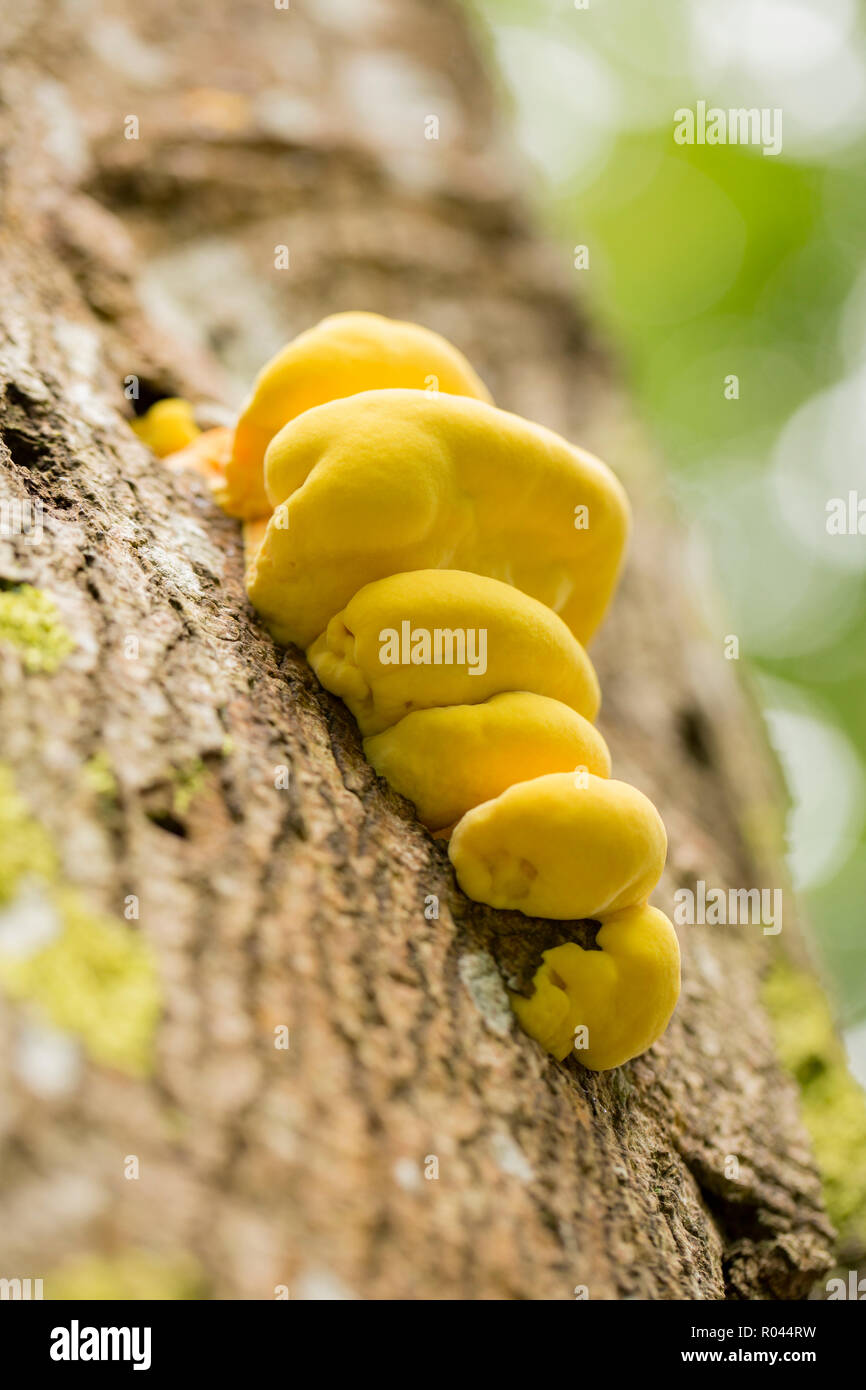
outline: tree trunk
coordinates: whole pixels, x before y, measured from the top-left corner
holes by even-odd
[[[655,800],[670,832],[669,866],[654,900],[669,912],[678,885],[780,886],[782,792],[753,707],[723,653],[725,631],[695,608],[686,544],[605,352],[574,308],[570,262],[532,227],[482,63],[457,5],[409,0],[331,0],[284,11],[238,0],[14,6],[3,14],[4,231],[0,332],[4,532],[0,547],[0,724],[5,790],[0,812],[0,959],[2,1053],[0,1275],[45,1276],[47,1294],[156,1292],[169,1297],[533,1298],[799,1298],[828,1266],[831,1234],[792,1082],[777,1060],[759,983],[773,952],[801,953],[789,897],[782,939],[753,929],[683,928],[683,997],[666,1037],[641,1059],[605,1075],[553,1061],[516,1028],[505,987],[527,988],[542,949],[573,935],[572,924],[531,921],[469,902],[456,887],[445,851],[370,771],[348,712],[320,689],[298,651],[277,651],[244,598],[240,533],[193,477],[171,474],[130,432],[124,384],[137,378],[140,405],[167,393],[235,407],[243,385],[275,347],[328,312],[360,307],[429,324],[463,348],[502,404],[602,454],[623,477],[635,508],[635,535],[625,580],[594,650],[615,771]],[[289,270],[273,268],[277,246],[289,247]],[[428,116],[439,116],[439,140],[424,138]]]

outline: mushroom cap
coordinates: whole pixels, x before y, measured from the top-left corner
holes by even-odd
[[[509,583],[558,612],[580,641],[586,642],[601,620],[617,581],[628,531],[628,502],[619,481],[603,463],[546,429],[480,401],[413,390],[368,391],[310,409],[279,431],[266,452],[266,487],[274,512],[248,578],[248,594],[278,641],[307,647],[364,583],[401,572],[432,568],[464,569]],[[575,508],[588,508],[589,527],[575,529]]]
[[[217,426],[198,433],[180,449],[163,456],[166,466],[175,471],[189,470],[200,475],[213,485],[224,476],[231,445],[232,430],[224,426]]]
[[[243,406],[235,433],[232,455],[218,499],[227,512],[248,519],[270,513],[264,485],[263,459],[270,440],[286,423],[308,409],[334,399],[373,389],[392,387],[427,389],[490,400],[489,392],[462,353],[436,333],[421,326],[365,312],[348,312],[329,316],[282,348],[260,371]]]
[[[660,815],[650,800],[630,784],[589,774],[555,773],[515,784],[499,796],[472,809],[459,822],[450,841],[449,854],[462,890],[470,897],[496,908],[520,911],[529,916],[559,919],[596,919],[647,899],[662,874],[666,855],[666,834]]]
[[[572,941],[545,951],[533,980],[534,992],[529,999],[512,993],[511,1004],[523,1029],[560,1061],[572,1053],[591,1070],[604,1070],[619,1066],[648,1049],[663,1034],[675,1007],[680,991],[680,952],[675,928],[663,913],[645,903],[625,909],[605,919],[596,938],[596,950],[586,950]],[[588,1047],[575,1049],[576,1028],[586,1028]]]
[[[243,521],[242,527],[244,562],[245,572],[250,569],[261,546],[267,528],[268,520],[265,516]]]
[[[201,432],[195,420],[193,403],[183,398],[177,397],[163,397],[152,405],[145,414],[131,421],[131,427],[138,436],[157,456],[163,458],[185,449],[197,439]]]
[[[321,684],[345,701],[365,735],[377,734],[415,710],[436,706],[477,704],[502,691],[529,691],[559,700],[593,721],[600,705],[599,683],[591,661],[563,621],[543,604],[503,582],[463,571],[442,569],[406,571],[365,585],[331,621],[306,654]],[[425,644],[433,661],[423,662]],[[395,643],[402,660],[392,661]]]
[[[610,775],[610,755],[602,736],[585,718],[559,701],[524,691],[497,694],[483,703],[426,709],[409,714],[394,726],[364,741],[364,753],[370,763],[398,792],[414,803],[419,819],[433,831],[455,824],[469,809],[497,796],[513,784],[547,774],[583,767],[602,778]]]

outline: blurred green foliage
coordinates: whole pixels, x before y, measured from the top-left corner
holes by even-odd
[[[541,197],[568,261],[579,244],[589,248],[589,268],[574,271],[576,286],[619,349],[641,410],[669,465],[671,492],[687,523],[694,520],[711,552],[729,631],[740,636],[740,653],[758,677],[772,733],[796,802],[790,825],[790,857],[848,1026],[866,1017],[866,773],[866,536],[828,536],[826,503],[855,489],[866,500],[866,57],[862,10],[851,0],[667,0],[663,8],[631,0],[590,0],[585,10],[570,0],[475,0],[475,10],[512,96],[518,139],[541,172]],[[715,106],[781,109],[784,147],[776,157],[748,145],[676,143],[675,112],[700,101]],[[739,379],[738,399],[724,390],[731,373]]]

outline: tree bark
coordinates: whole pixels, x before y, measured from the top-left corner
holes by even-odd
[[[243,384],[278,345],[328,312],[361,307],[429,324],[464,349],[502,404],[600,452],[622,475],[634,503],[635,535],[625,580],[593,652],[605,695],[601,724],[617,773],[653,797],[670,831],[669,867],[654,899],[667,911],[679,885],[780,886],[782,790],[753,705],[723,652],[724,627],[696,606],[687,545],[605,349],[576,309],[569,260],[534,228],[484,65],[459,6],[418,0],[336,0],[280,11],[258,3],[97,0],[76,7],[6,5],[0,378],[3,386],[1,497],[43,503],[43,540],[7,530],[0,544],[0,591],[51,594],[72,649],[47,664],[0,635],[0,735],[19,841],[36,836],[37,862],[17,872],[5,913],[67,915],[70,900],[154,953],[160,1015],[142,1067],[102,1057],[86,1029],[64,1052],[50,998],[13,992],[2,1003],[0,1274],[46,1276],[46,1295],[80,1287],[83,1269],[123,1293],[144,1261],[163,1296],[429,1298],[651,1298],[802,1298],[829,1264],[830,1230],[791,1080],[778,1064],[759,986],[772,951],[802,953],[789,895],[782,939],[752,929],[683,928],[683,996],[667,1035],[649,1054],[610,1074],[554,1062],[515,1027],[505,987],[527,988],[542,949],[575,935],[575,924],[536,922],[471,903],[457,890],[445,852],[369,769],[349,714],[320,689],[298,651],[277,651],[244,598],[240,534],[193,477],[170,474],[129,431],[125,380],[140,380],[140,405],[167,393],[234,407]],[[289,247],[290,270],[274,269],[275,246]],[[440,117],[440,139],[424,139],[429,114]],[[60,858],[54,870],[39,864],[46,843]]]

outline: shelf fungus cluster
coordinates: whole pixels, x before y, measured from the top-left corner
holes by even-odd
[[[593,724],[601,702],[597,677],[584,648],[604,616],[616,584],[629,528],[628,499],[606,465],[548,430],[497,408],[468,362],[442,338],[420,327],[358,312],[332,316],[291,342],[260,372],[235,427],[196,434],[185,402],[162,401],[138,423],[139,435],[174,466],[194,465],[210,479],[221,505],[244,522],[249,597],[279,643],[300,645],[322,685],[343,699],[357,720],[371,766],[411,802],[430,832],[446,838],[458,884],[474,900],[530,916],[597,923],[596,950],[569,941],[543,953],[531,997],[511,996],[523,1029],[560,1061],[573,1052],[591,1070],[614,1068],[649,1048],[665,1030],[679,993],[679,950],[673,926],[648,900],[664,869],[667,837],[658,811],[640,791],[612,778],[609,749]]]

